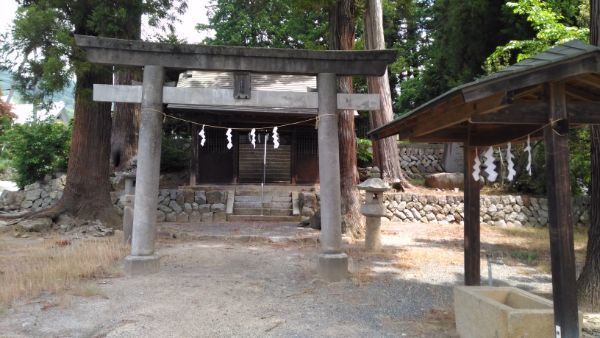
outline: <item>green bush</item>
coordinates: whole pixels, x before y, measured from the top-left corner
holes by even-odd
[[[0,138],[4,146],[2,155],[9,160],[16,173],[14,179],[19,187],[23,187],[43,178],[46,174],[50,174],[57,171],[65,171],[67,167],[71,133],[70,127],[61,123],[37,121],[19,125],[14,125],[5,132]]]
[[[190,152],[190,138],[186,135],[169,134],[167,135],[163,135],[161,149],[161,172],[176,172],[189,168]]]
[[[373,159],[372,150],[372,143],[370,139],[357,138],[357,161],[359,166],[363,167],[371,165]]]

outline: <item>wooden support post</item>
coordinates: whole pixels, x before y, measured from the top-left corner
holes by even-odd
[[[544,129],[546,160],[546,175],[548,195],[550,243],[551,255],[552,279],[555,323],[558,335],[559,329],[562,337],[579,337],[579,329],[577,300],[572,218],[571,209],[571,193],[569,175],[568,124],[564,83],[551,83],[547,89],[548,98],[550,102],[549,120],[555,122]]]
[[[189,186],[195,186],[197,183],[198,166],[199,136],[198,126],[195,124],[191,124],[191,136],[190,159]]]
[[[468,140],[464,145],[464,263],[465,285],[480,285],[480,186],[478,181],[475,181],[472,175],[472,170],[476,154],[476,147],[470,146]]]

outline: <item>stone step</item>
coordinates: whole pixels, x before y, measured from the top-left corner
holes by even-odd
[[[227,220],[230,222],[300,222],[300,216],[277,216],[263,215],[265,216],[257,215],[238,215],[232,214],[234,215],[227,215]]]
[[[234,202],[234,209],[241,208],[259,208],[264,207],[262,208],[284,209],[288,209],[292,208],[292,204],[291,201],[283,202],[263,202],[265,203],[257,202],[236,202],[238,201]]]
[[[233,214],[238,215],[261,215],[261,213],[264,215],[270,215],[285,216],[292,215],[292,208],[286,209],[278,209],[262,208],[264,209],[258,208],[234,208]]]
[[[238,198],[238,196],[260,196],[261,194],[261,187],[259,186],[256,188],[252,189],[236,190],[235,195],[236,193],[236,198]],[[269,191],[269,188],[265,188],[264,192],[265,196],[276,196],[280,197],[284,196],[291,197],[291,192],[289,191]]]

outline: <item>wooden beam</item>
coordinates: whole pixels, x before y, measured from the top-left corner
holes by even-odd
[[[475,181],[472,175],[472,169],[476,154],[476,147],[471,146],[468,141],[464,145],[464,263],[465,285],[480,285],[480,189],[479,182]]]
[[[226,71],[243,71],[265,73],[292,74],[306,74],[331,73],[341,75],[355,75],[382,76],[387,69],[387,65],[392,63],[396,60],[397,50],[341,51],[322,51],[269,48],[258,48],[227,46],[218,46],[160,43],[89,36],[75,35],[75,44],[86,51],[86,59],[91,63],[115,65],[134,66],[157,65],[167,68],[188,70],[192,69]]]
[[[437,109],[434,109],[427,113],[419,115],[417,124],[413,132],[413,136],[417,136],[434,132],[469,120],[472,114],[479,112],[484,113],[500,109],[503,107],[502,101],[505,95],[503,92],[476,102],[464,104],[452,109],[444,109],[441,107]]]
[[[588,91],[581,87],[571,86],[569,86],[566,90],[566,94],[576,99],[586,101],[596,101],[600,100],[600,96],[593,92]]]
[[[218,106],[241,107],[305,109],[317,109],[318,105],[317,92],[290,92],[268,91],[251,91],[251,99],[235,99],[233,89],[197,88],[163,87],[163,99],[165,104],[214,106],[216,110]],[[93,101],[107,102],[140,103],[142,96],[142,86],[112,85],[94,84]],[[337,98],[338,109],[351,110],[380,110],[380,94],[348,94],[338,93]]]
[[[508,124],[512,125],[525,124],[544,124],[548,122],[547,113],[548,104],[546,102],[538,101],[532,102],[522,102],[511,105],[507,107],[491,113],[478,114],[471,116],[470,122],[477,124],[481,123],[486,124]]]
[[[516,104],[492,113],[472,115],[470,122],[476,124],[520,125],[543,125],[549,122],[548,117],[549,103],[542,101],[535,101]],[[570,124],[600,124],[600,102],[582,101],[584,102],[567,102],[566,107]]]
[[[548,85],[549,113],[549,119],[556,122],[544,129],[546,160],[546,174],[548,195],[550,243],[551,253],[552,283],[555,324],[557,331],[561,331],[562,337],[579,337],[579,331],[575,263],[571,206],[571,193],[569,175],[568,118],[566,104],[566,95],[564,83],[552,83]]]

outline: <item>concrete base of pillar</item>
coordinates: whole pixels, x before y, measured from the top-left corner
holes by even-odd
[[[126,276],[132,276],[152,274],[159,272],[159,257],[155,255],[149,256],[130,256],[125,257],[124,268]]]
[[[348,277],[349,276],[348,267],[348,256],[344,253],[323,253],[319,255],[318,262],[318,271],[321,277],[328,281],[334,282],[335,281],[339,281]]]

